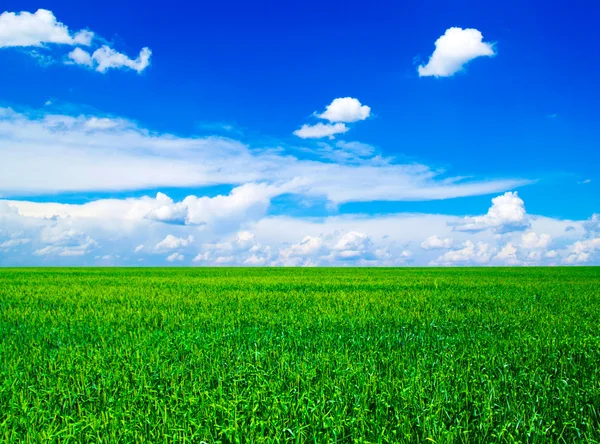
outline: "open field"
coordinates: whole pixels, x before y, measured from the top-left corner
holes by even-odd
[[[550,442],[600,442],[600,268],[360,269],[187,269],[0,269],[0,441],[143,442]]]

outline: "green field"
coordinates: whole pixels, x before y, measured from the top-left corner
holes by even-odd
[[[0,440],[7,442],[290,442],[600,442],[600,268],[358,269],[187,269],[0,269]]]

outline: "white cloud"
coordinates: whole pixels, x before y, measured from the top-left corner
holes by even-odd
[[[224,211],[218,215],[210,213],[223,210],[219,199],[231,203],[231,195],[194,198],[207,200],[202,220],[210,221],[201,225],[189,223],[176,225],[147,218],[148,210],[172,201],[164,195],[160,198],[110,199],[79,205],[65,205],[50,203],[0,201],[0,246],[8,241],[9,248],[1,248],[0,265],[93,265],[110,255],[111,265],[136,265],[141,257],[147,265],[163,265],[167,256],[176,253],[195,258],[193,263],[199,265],[287,265],[304,266],[327,265],[336,266],[355,265],[360,266],[431,265],[542,265],[552,263],[579,264],[600,264],[600,238],[584,228],[594,229],[594,217],[586,221],[561,220],[530,215],[531,230],[510,232],[499,235],[493,230],[469,231],[452,231],[453,226],[465,219],[457,216],[426,214],[367,215],[344,215],[319,218],[268,216],[261,205],[258,212],[253,205],[247,214],[244,210]],[[434,232],[438,239],[444,241],[452,237],[459,247],[446,251],[422,249],[418,246]],[[240,205],[256,191],[249,187],[248,194],[238,197]],[[570,225],[574,230],[564,231]]]
[[[372,240],[365,234],[357,231],[353,231],[343,235],[332,248],[332,255],[336,258],[340,260],[354,259],[361,258],[365,259],[370,255],[372,248]]]
[[[419,66],[418,69],[419,76],[448,77],[463,69],[464,65],[475,58],[483,56],[491,56],[495,55],[493,44],[483,42],[483,37],[480,31],[476,29],[463,29],[456,27],[446,29],[446,33],[435,42],[436,49],[425,66]]]
[[[141,50],[138,56],[135,60],[131,59],[124,54],[120,53],[105,45],[98,49],[91,55],[91,59],[95,64],[96,71],[103,73],[110,69],[116,69],[127,68],[140,73],[146,69],[150,64],[150,58],[152,53],[149,48],[145,47]]]
[[[530,226],[523,200],[519,197],[517,192],[507,192],[501,196],[496,197],[492,199],[492,205],[489,209],[487,214],[482,216],[466,217],[455,226],[455,230],[460,231],[478,231],[492,228],[499,233],[520,230],[522,230]]]
[[[450,238],[441,239],[436,235],[431,236],[421,243],[421,248],[426,250],[437,249],[448,249],[452,247],[454,239]]]
[[[539,235],[533,231],[529,231],[522,234],[521,239],[521,245],[526,248],[531,249],[546,249],[549,245],[552,239],[552,237],[548,234],[543,234]]]
[[[76,46],[91,46],[94,40],[103,40],[97,37],[92,31],[82,30],[76,33],[70,32],[67,26],[57,20],[53,13],[48,10],[40,9],[34,13],[25,12],[5,12],[0,15],[0,47],[35,47],[46,49],[49,44]],[[91,53],[79,47],[74,48],[64,59],[65,63],[84,66],[103,73],[110,69],[128,68],[141,74],[150,64],[151,50],[145,46],[140,52],[136,59],[132,59],[105,44]],[[52,55],[35,50],[29,53],[45,64],[51,63],[55,60]]]
[[[68,58],[74,63],[80,65],[84,65],[89,67],[93,67],[93,60],[90,54],[86,51],[78,47],[77,47],[68,54]]]
[[[450,251],[439,257],[435,262],[437,264],[444,265],[467,264],[487,264],[490,260],[490,247],[488,243],[480,242],[474,243],[470,240],[468,240],[463,243],[463,248],[461,249]]]
[[[250,148],[241,142],[221,137],[189,138],[154,133],[123,119],[94,116],[74,116],[51,114],[25,115],[6,108],[0,108],[0,191],[1,195],[51,193],[64,191],[121,190],[167,187],[196,187],[221,184],[238,185],[259,182],[266,184],[250,187],[269,187],[266,200],[284,193],[295,193],[314,198],[325,198],[335,203],[377,200],[431,200],[500,192],[530,182],[517,179],[485,181],[467,181],[457,178],[437,179],[444,172],[419,164],[397,164],[392,162],[351,164],[304,160],[281,152]],[[172,209],[178,215],[156,214],[155,219],[177,219],[183,214]]]
[[[513,244],[509,242],[502,249],[495,257],[495,259],[502,261],[509,265],[518,265],[519,261],[517,257],[517,248]]]
[[[348,97],[334,99],[331,104],[326,107],[326,111],[320,114],[316,114],[317,117],[332,122],[340,122],[351,123],[367,119],[370,115],[371,111],[370,106],[362,105],[358,99],[349,97]]]
[[[10,239],[3,242],[0,242],[0,249],[6,249],[24,245],[30,243],[32,239],[26,238],[18,238],[14,239]]]
[[[580,241],[574,243],[567,248],[568,253],[564,261],[565,264],[577,264],[586,263],[592,261],[600,251],[600,238],[593,238]]]
[[[49,226],[42,229],[40,233],[40,241],[47,245],[34,251],[32,254],[36,256],[60,256],[64,257],[75,256],[83,256],[99,246],[97,242],[89,236],[74,229],[65,228],[58,226]]]
[[[28,46],[40,47],[46,44],[78,45],[89,46],[94,36],[92,32],[84,30],[74,33],[70,32],[67,26],[57,20],[51,11],[43,9],[39,9],[34,13],[24,12],[3,12],[0,16],[0,48],[5,47],[30,47]]]
[[[93,52],[93,54],[79,48],[75,48],[68,56],[71,62],[79,65],[83,65],[94,69],[99,72],[103,73],[110,69],[115,69],[128,68],[140,73],[146,69],[150,64],[150,58],[152,53],[150,49],[146,47],[141,50],[137,59],[133,60],[129,58],[124,54],[120,53],[104,44],[102,47]]]
[[[167,257],[166,260],[170,262],[179,261],[183,261],[184,257],[182,254],[175,252]]]
[[[188,245],[194,241],[194,237],[191,235],[186,238],[179,238],[169,234],[160,242],[154,247],[154,251],[165,251],[172,250],[188,246]]]
[[[343,123],[329,124],[318,123],[314,125],[303,124],[300,129],[296,130],[293,134],[303,139],[314,138],[322,138],[326,137],[333,138],[333,136],[337,134],[341,134],[346,132],[350,129]]]
[[[285,261],[293,258],[309,258],[318,256],[322,252],[323,246],[323,240],[321,237],[309,236],[305,236],[300,242],[293,244],[289,247],[281,250],[280,255]]]

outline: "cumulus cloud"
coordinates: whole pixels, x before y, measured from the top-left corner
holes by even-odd
[[[332,248],[332,256],[340,260],[344,260],[360,258],[368,259],[372,250],[372,242],[369,236],[360,232],[352,231],[352,232],[344,234],[335,244]]]
[[[327,137],[333,139],[336,134],[341,134],[346,133],[350,128],[345,124],[364,120],[369,117],[371,112],[370,107],[361,104],[359,99],[348,97],[334,99],[331,104],[327,106],[325,111],[321,114],[313,113],[316,117],[331,122],[326,124],[321,122],[313,125],[304,124],[300,129],[296,130],[293,134],[303,139],[317,139]]]
[[[454,239],[450,238],[441,239],[436,235],[431,236],[421,243],[421,248],[426,250],[439,249],[448,249],[452,247]]]
[[[182,254],[175,252],[167,257],[166,260],[170,262],[178,261],[182,261],[184,260],[184,256]]]
[[[325,112],[315,115],[321,119],[327,120],[333,123],[338,122],[351,123],[367,119],[370,115],[371,111],[370,106],[362,105],[358,99],[350,97],[335,98],[331,104],[327,106]]]
[[[439,257],[435,262],[436,264],[443,265],[468,264],[487,264],[490,260],[490,247],[488,243],[480,242],[476,244],[469,240],[463,243],[463,247],[464,248],[450,251]]]
[[[82,46],[88,47],[93,46],[97,47],[97,41],[104,41],[89,30],[83,30],[76,32],[71,32],[67,26],[57,20],[52,11],[40,9],[34,13],[26,12],[5,12],[0,15],[0,48],[17,47],[24,47],[41,48],[28,52],[45,64],[54,62],[54,58],[49,45],[59,45],[76,46],[64,59],[65,63],[92,68],[99,72],[103,73],[110,69],[117,69],[126,68],[141,73],[150,65],[151,50],[145,46],[140,52],[136,59],[132,59],[105,44],[97,48],[91,53],[79,47]],[[48,50],[42,54],[41,49]]]
[[[422,65],[418,67],[418,72],[421,77],[427,76],[444,77],[452,76],[463,68],[470,61],[478,57],[495,55],[493,44],[484,42],[482,33],[476,29],[463,29],[456,27],[446,29],[446,33],[435,42],[435,50],[426,65]]]
[[[597,264],[600,260],[600,238],[584,227],[594,230],[594,216],[586,221],[562,220],[530,215],[531,230],[498,234],[494,230],[470,231],[452,231],[453,227],[465,218],[438,214],[342,215],[321,218],[269,216],[261,205],[246,207],[244,201],[264,188],[250,188],[236,198],[232,210],[221,211],[233,202],[230,194],[212,197],[194,197],[207,200],[201,220],[210,221],[200,225],[187,221],[183,224],[167,223],[146,217],[152,208],[175,202],[166,196],[129,199],[108,199],[77,205],[0,200],[0,246],[0,265],[91,265],[105,263],[107,255],[113,265],[137,265],[141,259],[147,265],[164,265],[166,257],[176,253],[184,256],[182,264],[207,265],[229,265],[356,266],[441,265],[541,265],[553,263],[578,264]],[[437,240],[431,244],[449,246],[450,236],[458,247],[446,250],[418,248],[429,237],[436,232]],[[566,226],[573,226],[573,230],[566,232]],[[186,257],[194,257],[194,261],[187,262]]]
[[[552,239],[552,237],[548,234],[543,234],[539,235],[533,231],[529,231],[522,234],[521,239],[521,245],[526,248],[531,249],[546,249],[549,245]]]
[[[507,243],[495,257],[494,259],[504,262],[509,265],[518,265],[519,261],[517,257],[517,249],[511,242]]]
[[[87,30],[82,30],[74,33],[70,31],[67,26],[57,20],[51,11],[43,9],[38,9],[35,13],[25,12],[3,12],[0,16],[0,48],[7,47],[40,47],[47,44],[80,45],[89,46],[94,36],[93,33]]]
[[[600,252],[600,238],[593,238],[580,241],[574,243],[567,248],[567,255],[563,262],[566,264],[581,264],[591,262]]]
[[[194,237],[190,235],[186,238],[182,238],[176,237],[170,234],[169,234],[160,242],[154,247],[154,251],[165,251],[172,250],[180,248],[185,247],[194,241]]]
[[[93,52],[92,54],[80,48],[75,49],[69,53],[68,58],[72,63],[93,68],[97,71],[103,73],[110,69],[120,69],[125,68],[133,70],[140,73],[146,69],[150,64],[150,58],[152,53],[150,49],[146,47],[143,48],[136,59],[131,59],[123,53],[120,53],[104,44],[103,46]]]
[[[34,251],[32,254],[36,256],[83,256],[99,246],[97,242],[89,236],[74,229],[67,229],[57,226],[52,226],[43,228],[40,234],[40,241],[47,245]]]
[[[93,66],[94,62],[90,54],[86,51],[78,47],[73,50],[68,54],[68,58],[74,63],[80,65],[91,67]]]
[[[345,124],[341,123],[329,124],[318,123],[314,125],[303,124],[300,129],[296,130],[293,134],[303,139],[316,139],[321,138],[328,137],[332,139],[334,135],[338,134],[342,134],[348,131],[349,129]]]
[[[492,199],[492,205],[489,209],[487,214],[482,216],[468,217],[461,220],[454,228],[457,231],[479,231],[491,228],[500,233],[525,229],[529,227],[530,223],[525,208],[523,200],[519,197],[517,192],[507,192],[501,196],[496,197]]]

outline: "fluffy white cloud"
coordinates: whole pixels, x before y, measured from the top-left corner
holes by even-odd
[[[0,195],[31,194],[94,190],[119,190],[168,187],[196,187],[219,184],[240,185],[254,182],[289,185],[269,191],[271,197],[284,193],[294,193],[313,198],[325,198],[335,203],[376,200],[430,200],[501,192],[529,182],[524,180],[467,181],[457,178],[437,179],[443,172],[418,164],[399,164],[391,162],[350,164],[303,160],[279,151],[252,149],[238,141],[221,137],[189,138],[154,133],[126,120],[99,116],[73,116],[50,114],[20,114],[8,108],[0,108]],[[157,219],[180,219],[182,212],[170,207],[176,214],[156,214]]]
[[[509,242],[502,249],[495,257],[494,259],[504,262],[509,265],[517,265],[520,263],[517,257],[517,248],[513,244]]]
[[[476,29],[462,29],[457,27],[453,27],[446,30],[445,34],[439,38],[435,43],[436,48],[426,65],[418,66],[418,72],[421,77],[425,76],[446,77],[451,76],[462,69],[470,61],[478,57],[495,55],[493,44],[483,42],[483,37],[480,31]]]
[[[182,261],[184,260],[184,256],[182,254],[175,252],[167,257],[166,260],[170,262],[178,261]]]
[[[89,46],[94,36],[92,32],[84,30],[74,33],[70,32],[67,26],[57,20],[51,11],[43,9],[38,9],[35,13],[25,12],[3,12],[0,16],[0,48],[5,47],[27,47],[31,46],[38,47],[48,44],[78,45]]]
[[[426,250],[437,249],[448,249],[452,247],[454,239],[450,238],[441,239],[436,235],[431,236],[421,243],[421,248]]]
[[[578,264],[587,263],[594,259],[600,251],[600,238],[595,238],[591,239],[588,239],[576,242],[567,248],[568,254],[564,260],[564,264]]]
[[[531,249],[546,249],[549,245],[553,238],[548,234],[543,234],[539,235],[533,231],[529,231],[522,234],[521,239],[521,245],[526,248]]]
[[[439,257],[435,262],[436,264],[445,265],[468,264],[487,264],[490,260],[490,247],[488,243],[480,242],[476,244],[469,240],[468,240],[463,243],[463,249],[454,250],[450,251]]]
[[[344,123],[328,124],[318,123],[314,125],[303,124],[300,129],[296,130],[293,134],[303,139],[311,139],[322,138],[326,137],[333,138],[334,135],[338,134],[342,134],[348,131],[349,129]]]
[[[154,247],[154,251],[165,251],[172,250],[180,248],[185,247],[194,241],[194,237],[190,235],[186,238],[180,238],[169,234],[160,242]]]
[[[50,226],[41,230],[40,237],[40,241],[47,245],[34,251],[32,254],[36,256],[83,256],[99,246],[97,242],[89,236],[74,229],[67,229],[57,226]]]
[[[86,51],[78,47],[77,47],[68,54],[68,58],[74,63],[80,65],[84,65],[92,68],[94,62],[90,54]]]
[[[57,20],[52,11],[40,9],[34,13],[25,12],[5,12],[0,15],[0,48],[7,47],[39,47],[47,49],[48,44],[75,46],[92,46],[93,41],[98,41],[94,33],[88,30],[84,30],[74,33],[70,31],[67,26]],[[92,68],[99,72],[105,72],[109,69],[127,68],[140,73],[150,65],[151,50],[145,46],[140,52],[136,59],[132,59],[105,44],[91,53],[79,47],[74,48],[64,59],[65,63],[79,65]],[[44,63],[49,63],[53,62],[53,55],[37,51],[30,51],[30,55],[36,57]]]
[[[455,226],[455,230],[460,231],[478,231],[492,228],[499,233],[525,229],[530,226],[523,200],[519,197],[517,192],[507,192],[503,195],[492,199],[492,205],[485,216],[466,217]]]
[[[110,69],[116,69],[127,68],[140,73],[146,69],[150,64],[150,58],[152,53],[150,49],[145,47],[141,50],[136,60],[131,59],[124,54],[120,53],[105,45],[102,46],[91,54],[79,48],[74,49],[68,56],[71,62],[77,64],[95,68],[96,71],[103,73]]]
[[[427,214],[365,215],[345,215],[320,218],[299,218],[267,215],[262,205],[259,212],[252,204],[249,210],[224,211],[219,215],[210,215],[212,204],[219,212],[223,207],[218,200],[231,203],[231,195],[195,198],[208,200],[202,220],[211,221],[203,224],[180,224],[166,223],[146,217],[151,209],[173,201],[164,195],[159,198],[111,199],[79,205],[10,201],[0,201],[0,244],[9,248],[1,248],[0,265],[84,265],[105,264],[109,256],[111,265],[135,265],[141,262],[148,265],[164,265],[167,255],[180,254],[184,257],[175,261],[184,265],[291,265],[300,266],[329,265],[334,266],[357,265],[389,266],[406,265],[541,265],[554,263],[577,264],[596,264],[600,262],[600,237],[590,237],[584,226],[592,226],[593,218],[586,221],[560,220],[530,215],[531,230],[497,234],[494,230],[470,231],[451,231],[463,217]],[[452,237],[458,247],[440,254],[439,250],[419,248],[422,241],[431,237],[433,232],[441,242]],[[246,209],[244,201],[256,191],[249,191],[247,195],[236,200]]]
[[[343,235],[332,248],[332,256],[340,260],[344,260],[360,258],[367,259],[371,252],[372,248],[372,241],[366,234],[354,231],[352,231]]]
[[[298,258],[309,258],[318,256],[322,251],[324,241],[321,237],[309,236],[305,236],[300,242],[293,244],[289,247],[281,250],[280,254],[283,259]]]
[[[340,122],[351,123],[367,119],[370,115],[371,111],[370,106],[362,105],[358,99],[349,97],[345,97],[343,98],[337,98],[333,100],[331,104],[327,106],[325,111],[320,114],[315,114],[320,118],[332,122]]]

